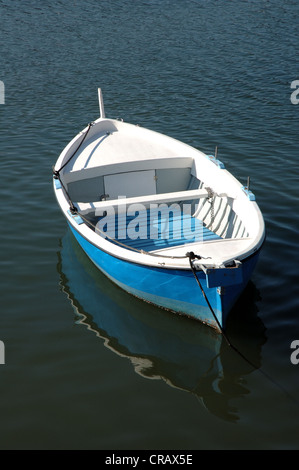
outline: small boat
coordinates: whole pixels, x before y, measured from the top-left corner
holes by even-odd
[[[221,332],[225,331],[226,321],[229,313],[247,284],[256,265],[265,237],[265,229],[263,217],[248,184],[244,186],[227,171],[216,155],[208,155],[182,142],[159,133],[119,120],[105,118],[102,90],[98,89],[100,118],[92,122],[73,138],[60,155],[53,169],[53,187],[59,205],[76,240],[91,260],[110,280],[129,293],[162,308],[197,319]]]
[[[60,248],[57,253],[58,258],[57,269],[60,276],[59,286],[70,302],[75,314],[74,321],[99,338],[101,343],[113,353],[124,359],[129,360],[135,372],[144,378],[164,381],[167,385],[192,394],[211,413],[227,421],[238,421],[240,411],[235,407],[236,399],[248,395],[249,391],[246,386],[247,376],[255,370],[250,364],[237,356],[227,345],[222,335],[200,323],[194,328],[195,321],[165,312],[162,316],[160,310],[128,294],[115,285],[92,264],[69,231],[61,239]],[[259,293],[251,281],[240,300],[242,316],[238,315],[237,309],[233,309],[227,330],[233,325],[234,333],[242,337],[246,331],[247,352],[258,367],[260,367],[262,347],[266,341],[264,325],[259,317],[256,302]]]

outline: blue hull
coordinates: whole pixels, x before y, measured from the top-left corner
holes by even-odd
[[[112,256],[96,247],[84,238],[70,225],[71,230],[79,244],[94,264],[110,279],[121,288],[135,296],[163,308],[197,319],[219,330],[219,328],[210,309],[207,304],[195,280],[191,270],[178,270],[150,267],[128,262]],[[227,315],[247,284],[258,259],[258,251],[241,264],[243,282],[225,287],[224,293],[220,294],[218,287],[208,287],[205,274],[201,271],[196,272],[198,277],[213,310],[222,328],[225,328]]]

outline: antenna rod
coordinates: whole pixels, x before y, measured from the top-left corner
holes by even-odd
[[[104,106],[102,92],[101,88],[98,88],[98,96],[99,102],[100,116],[101,118],[105,118],[105,115]]]

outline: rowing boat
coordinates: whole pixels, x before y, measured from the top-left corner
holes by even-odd
[[[191,320],[164,311],[162,316],[159,309],[126,293],[111,282],[95,267],[89,261],[68,229],[62,239],[57,254],[58,258],[57,269],[59,273],[59,286],[70,302],[74,312],[74,323],[87,329],[89,333],[95,335],[106,348],[123,359],[127,359],[135,372],[144,378],[164,381],[167,385],[192,394],[211,413],[225,420],[236,422],[239,418],[239,412],[235,406],[236,398],[240,399],[249,393],[246,387],[247,376],[255,370],[248,362],[237,358],[227,346],[224,337],[211,328]],[[259,294],[251,281],[241,300],[242,317],[235,308],[229,318],[229,325],[233,325],[234,335],[243,336],[245,331],[247,342],[247,352],[256,365],[260,367],[262,346],[265,342],[265,327],[257,314],[258,310],[256,303]],[[234,393],[226,393],[233,386]]]
[[[76,240],[94,264],[113,282],[131,294],[165,309],[197,319],[220,331],[224,331],[228,314],[247,284],[256,265],[265,236],[264,219],[248,184],[244,186],[228,171],[216,155],[208,155],[182,142],[157,132],[118,120],[106,118],[101,89],[99,91],[100,117],[77,134],[60,154],[53,169],[53,186],[57,201]]]

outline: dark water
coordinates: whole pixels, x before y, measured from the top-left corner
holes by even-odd
[[[5,86],[5,104],[0,104],[1,236],[1,294],[0,339],[5,343],[5,365],[0,365],[0,449],[299,449],[299,385],[299,366],[291,363],[291,341],[299,339],[298,234],[299,227],[298,196],[299,169],[298,134],[299,105],[291,104],[291,81],[299,80],[298,57],[298,2],[290,0],[183,0],[155,0],[133,1],[107,0],[13,1],[0,1],[1,23],[1,79]],[[68,232],[52,192],[51,170],[61,150],[75,134],[98,116],[97,86],[103,89],[106,114],[168,134],[210,153],[218,146],[218,157],[235,176],[245,183],[248,177],[266,221],[267,239],[251,282],[231,314],[228,333],[234,343],[258,369],[250,366],[207,328],[195,322],[176,317],[130,297],[97,273]]]

